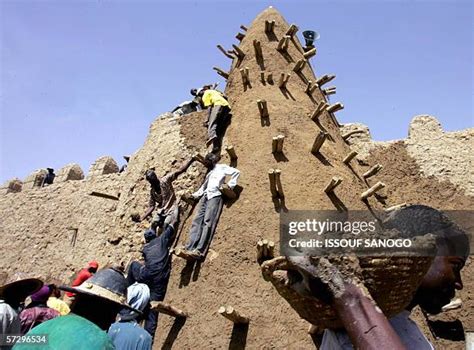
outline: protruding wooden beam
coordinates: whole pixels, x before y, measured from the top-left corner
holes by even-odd
[[[275,170],[270,168],[268,172],[270,184],[270,189],[271,193],[274,198],[278,196],[277,188],[276,187],[275,174]]]
[[[221,306],[218,311],[218,313],[231,321],[236,324],[248,324],[249,322],[249,318],[244,316],[243,316],[239,313],[231,306]]]
[[[270,33],[274,31],[275,23],[275,21],[274,20],[270,21],[266,20],[265,23],[265,31],[266,33]]]
[[[248,84],[250,84],[249,75],[249,69],[250,68],[246,67],[239,70],[242,78],[242,82],[244,86]]]
[[[269,116],[267,104],[266,100],[257,100],[257,104],[261,118],[265,118]]]
[[[321,147],[325,141],[328,136],[328,133],[321,131],[320,131],[317,136],[315,140],[311,149],[311,153],[315,154],[319,152]]]
[[[286,35],[280,39],[280,40],[277,47],[277,50],[282,52],[286,52],[289,46],[289,44],[291,37]]]
[[[119,196],[112,195],[100,192],[94,191],[92,191],[88,193],[89,195],[104,198],[114,200],[119,200]]]
[[[225,148],[225,149],[227,152],[231,160],[235,160],[238,159],[238,158],[235,151],[234,147],[231,145],[230,145]]]
[[[213,71],[214,70],[225,79],[227,80],[229,77],[229,73],[224,71],[221,69],[217,67],[213,67]]]
[[[343,179],[338,177],[333,177],[330,181],[326,186],[324,190],[325,193],[329,193],[334,191],[334,189],[342,183]]]
[[[310,95],[312,95],[316,88],[318,88],[318,85],[314,84],[313,83],[311,80],[309,80],[306,87],[305,92],[306,93]]]
[[[285,137],[284,135],[279,135],[272,138],[272,153],[279,153],[283,152],[283,145]]]
[[[234,44],[232,46],[234,50],[234,51],[236,54],[238,59],[241,60],[245,57],[245,54],[242,49],[241,49],[237,46]]]
[[[218,44],[217,47],[225,56],[231,59],[234,59],[235,57],[226,51],[222,46],[223,45]]]
[[[364,130],[355,130],[348,132],[342,135],[342,137],[345,141],[346,140],[352,136],[356,134],[362,133],[366,133],[365,132]]]
[[[369,197],[373,195],[378,191],[384,188],[385,186],[386,185],[382,182],[377,182],[377,183],[366,191],[362,193],[361,198],[361,200],[365,200]]]
[[[235,199],[237,196],[237,195],[232,188],[231,188],[226,184],[224,184],[219,187],[219,189],[220,191],[225,198],[231,199]]]
[[[311,119],[316,122],[324,110],[326,110],[326,109],[328,105],[325,101],[321,101],[318,105],[315,110],[310,116]]]
[[[286,33],[284,34],[291,37],[292,37],[296,34],[299,29],[295,24],[291,24]]]
[[[377,164],[375,165],[362,175],[364,179],[365,178],[366,179],[375,175],[384,168],[383,167],[383,166],[379,164]]]
[[[263,54],[261,45],[260,41],[254,39],[253,44],[255,52],[255,56],[257,60],[263,60]]]
[[[263,261],[270,260],[274,258],[274,250],[275,242],[271,241],[265,239],[263,240],[259,240],[257,243],[257,262],[261,264]]]
[[[175,317],[185,318],[188,317],[188,313],[173,306],[167,303],[165,303],[161,301],[151,301],[151,309],[170,316]]]
[[[273,75],[272,73],[268,73],[267,77],[267,81],[269,84],[273,84],[274,80],[273,82]]]
[[[323,76],[318,79],[317,79],[316,83],[321,87],[325,84],[333,80],[336,76],[337,75],[323,75]]]
[[[196,152],[193,154],[193,158],[200,162],[200,163],[205,164],[205,160],[203,156],[198,152]]]
[[[280,197],[284,197],[284,193],[281,181],[281,170],[279,169],[275,169],[275,180],[277,192]]]
[[[260,73],[260,77],[262,84],[265,84],[266,83],[265,76],[265,71],[261,71]]]
[[[248,29],[246,26],[242,25],[240,25],[240,28],[245,31],[249,30]]]
[[[332,86],[328,88],[322,90],[323,94],[327,95],[326,96],[334,94],[336,94],[336,87]]]
[[[354,151],[352,151],[343,159],[343,163],[345,164],[349,164],[352,159],[357,156],[358,152]]]
[[[238,32],[235,37],[237,40],[241,41],[245,38],[245,34]]]
[[[286,86],[291,76],[291,74],[282,72],[280,76],[279,82],[278,84],[279,88],[286,88]]]
[[[326,108],[326,110],[330,113],[334,113],[340,110],[344,109],[344,107],[342,103],[338,102],[336,103],[331,105]]]
[[[297,73],[302,71],[302,70],[305,66],[307,62],[306,59],[302,59],[298,61],[297,61],[293,69],[293,71],[297,72]]]
[[[316,50],[317,52],[316,48],[313,48],[305,52],[303,56],[304,56],[305,60],[306,58],[307,60],[316,55]]]
[[[395,210],[401,209],[407,206],[407,203],[400,203],[402,204],[395,205],[384,209],[385,212],[391,212]]]

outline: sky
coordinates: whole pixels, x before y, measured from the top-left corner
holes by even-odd
[[[0,183],[15,177],[23,179],[36,169],[50,167],[58,169],[69,163],[78,163],[86,173],[93,162],[102,155],[113,156],[119,164],[123,163],[122,155],[132,154],[143,145],[151,122],[158,116],[190,98],[189,89],[220,80],[222,89],[225,83],[211,68],[217,66],[227,69],[230,62],[215,48],[218,43],[230,48],[241,24],[249,25],[259,12],[271,5],[277,8],[289,23],[297,23],[301,31],[309,29],[318,31],[321,37],[316,44],[319,53],[311,62],[317,75],[336,73],[337,94],[330,100],[342,102],[346,108],[337,115],[340,122],[360,122],[369,126],[374,140],[386,140],[406,138],[410,121],[415,115],[428,114],[438,117],[446,131],[457,130],[473,126],[473,7],[472,1],[315,1],[249,1],[208,0],[182,1],[83,0],[51,1],[0,0]]]

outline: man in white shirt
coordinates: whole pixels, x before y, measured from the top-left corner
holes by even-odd
[[[208,153],[205,158],[205,164],[209,171],[202,186],[192,196],[196,199],[200,198],[198,205],[197,212],[193,220],[190,232],[190,239],[186,247],[188,251],[187,255],[195,259],[202,259],[205,255],[217,225],[222,209],[223,203],[222,194],[219,188],[224,183],[226,176],[231,176],[228,185],[232,190],[237,184],[237,180],[240,174],[239,170],[224,164],[217,164],[219,157],[212,153]]]

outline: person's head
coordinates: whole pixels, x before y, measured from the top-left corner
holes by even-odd
[[[52,168],[47,168],[47,170],[49,174],[53,174],[54,173],[54,169]]]
[[[39,290],[29,296],[32,302],[32,305],[42,304],[46,303],[51,294],[51,291],[48,285],[43,285]]]
[[[219,156],[213,153],[209,153],[205,156],[204,160],[205,166],[209,169],[213,169],[218,162],[220,158]]]
[[[127,290],[127,301],[130,306],[135,309],[142,312],[147,306],[149,302],[150,298],[150,288],[145,284],[136,282],[129,286]],[[125,308],[120,311],[120,319],[123,321],[129,321],[135,319],[140,315],[138,312]]]
[[[444,305],[448,304],[455,294],[455,290],[461,290],[463,286],[460,274],[469,254],[469,239],[465,232],[449,219],[446,215],[435,209],[420,205],[414,205],[394,212],[383,224],[388,228],[395,228],[405,237],[412,237],[431,233],[436,237],[437,253],[428,271],[422,281],[410,306],[420,305],[422,309],[432,314],[439,313]]]
[[[56,284],[49,284],[48,287],[50,290],[50,296],[54,297],[59,298],[61,297],[61,293]]]
[[[99,266],[98,262],[94,261],[90,261],[88,264],[88,271],[92,273],[95,273],[98,269]]]
[[[155,172],[156,171],[149,169],[151,170],[147,170],[145,174],[145,179],[154,187],[159,186],[160,184],[159,180]]]
[[[156,232],[154,229],[150,228],[144,232],[144,238],[146,243],[148,243],[152,240],[157,237]]]
[[[197,96],[198,89],[194,88],[193,87],[190,91],[190,94],[193,96]]]
[[[59,288],[66,291],[75,293],[75,299],[71,307],[71,312],[83,317],[94,323],[102,329],[106,331],[115,320],[117,313],[124,307],[137,311],[129,306],[126,301],[127,287],[127,282],[122,272],[112,268],[107,268],[98,271],[95,275],[77,287],[62,286]]]

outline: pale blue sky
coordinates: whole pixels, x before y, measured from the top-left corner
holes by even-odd
[[[24,178],[35,169],[43,167],[59,168],[70,162],[78,162],[86,172],[93,161],[103,155],[112,155],[120,164],[122,155],[135,152],[143,143],[152,119],[190,97],[189,88],[219,80],[211,66],[228,67],[228,61],[214,46],[219,43],[229,48],[241,24],[248,25],[259,12],[270,5],[275,6],[289,22],[298,24],[301,29],[314,29],[321,33],[321,39],[317,42],[318,54],[312,61],[317,74],[336,73],[337,96],[332,98],[344,103],[345,109],[337,114],[342,122],[361,122],[369,125],[375,139],[384,140],[406,137],[409,122],[416,114],[431,114],[439,118],[446,130],[454,130],[473,126],[473,6],[471,1],[187,1],[0,1],[1,42],[0,149],[0,182],[13,177]]]

